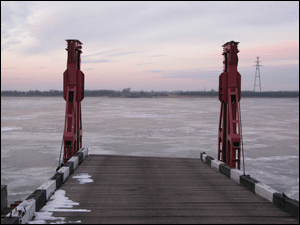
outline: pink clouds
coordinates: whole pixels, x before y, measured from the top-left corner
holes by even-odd
[[[299,59],[299,41],[283,41],[285,42],[270,43],[272,44],[264,45],[259,45],[248,47],[242,49],[239,55],[241,57],[245,60],[252,59],[254,64],[254,62],[257,56],[259,56],[262,60],[263,61],[269,61],[267,62],[273,61],[280,64],[281,65],[289,62],[292,64],[296,64]]]

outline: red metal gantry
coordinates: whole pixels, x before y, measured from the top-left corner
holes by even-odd
[[[241,141],[240,128],[239,103],[241,96],[241,76],[237,70],[238,60],[237,54],[239,51],[237,47],[239,42],[231,41],[226,43],[222,46],[224,59],[223,64],[223,72],[219,77],[219,99],[221,102],[220,115],[218,135],[218,160],[222,161],[231,167],[240,169]]]
[[[81,102],[84,97],[84,73],[80,70],[81,62],[81,53],[82,43],[78,40],[66,40],[68,45],[67,48],[68,53],[67,68],[63,75],[63,96],[66,102],[65,122],[64,129],[64,146],[63,165],[82,147],[82,127],[81,106]]]

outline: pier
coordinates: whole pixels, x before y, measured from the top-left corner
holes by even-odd
[[[52,214],[51,219],[42,222],[49,223],[57,222],[91,224],[102,223],[228,223],[299,223],[297,216],[285,211],[263,197],[256,194],[240,183],[229,178],[226,174],[214,169],[212,158],[204,154],[199,159],[185,158],[146,157],[130,156],[102,155],[89,155],[85,152],[80,151],[77,155],[71,158],[51,179],[47,181],[30,196],[17,207],[16,211],[21,212],[6,216],[4,223],[13,221],[23,223],[29,222],[42,211],[42,206],[50,202],[55,190],[64,190],[66,198],[75,203],[72,208],[57,205],[57,209],[47,212]],[[74,178],[84,174],[90,178],[90,182],[82,182]],[[299,211],[299,204],[291,210]],[[223,165],[220,161],[219,165]]]
[[[61,188],[65,190],[68,197],[79,204],[73,208],[87,209],[91,212],[68,212],[54,213],[54,217],[66,217],[65,221],[80,221],[85,224],[94,223],[207,223],[294,223],[298,221],[288,213],[281,210],[271,203],[256,195],[207,165],[198,159],[120,156],[90,155],[75,172],[73,176],[83,173],[90,175],[94,182],[82,184],[76,179],[69,178]]]

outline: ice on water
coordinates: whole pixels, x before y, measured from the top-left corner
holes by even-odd
[[[22,130],[22,127],[2,127],[1,125],[1,133],[7,131],[20,130]]]

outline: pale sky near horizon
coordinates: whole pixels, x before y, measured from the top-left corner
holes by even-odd
[[[238,69],[242,77],[242,90],[253,90],[255,74],[255,59],[259,55],[262,67],[260,69],[262,91],[299,90],[299,1],[265,2],[210,2],[110,2],[23,2],[1,1],[1,90],[63,90],[63,74],[67,63],[66,39],[78,39],[83,43],[81,68],[85,75],[85,89],[91,90],[100,89],[122,90],[129,87],[134,91],[172,91],[218,90],[218,79],[223,67],[222,44],[232,40],[239,42],[239,62]]]

